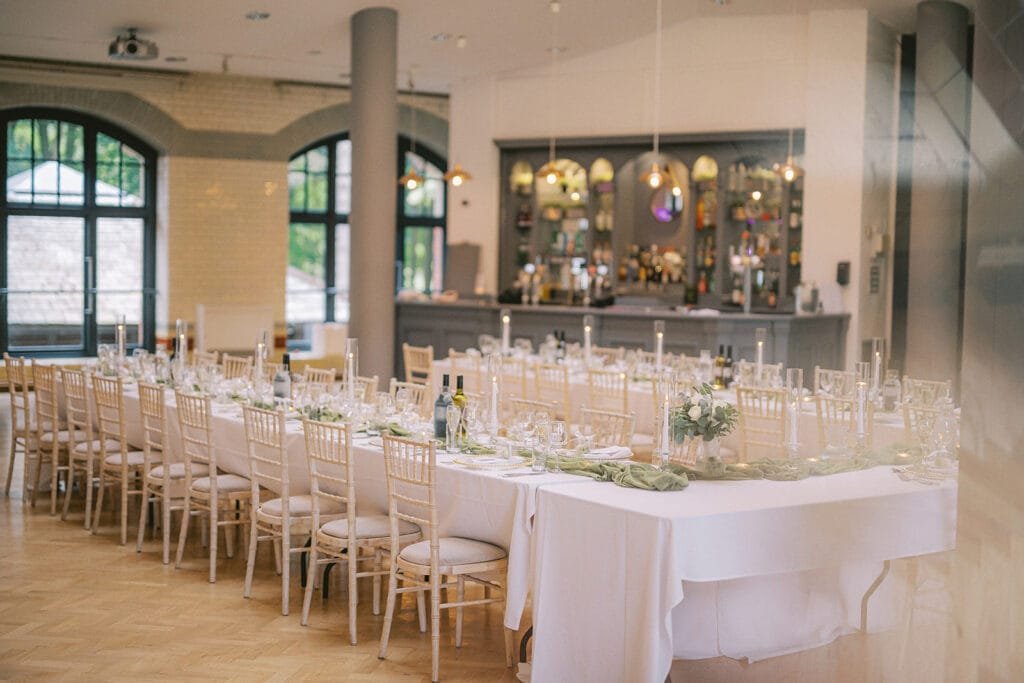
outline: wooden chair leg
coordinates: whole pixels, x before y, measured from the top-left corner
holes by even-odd
[[[282,615],[286,617],[289,613],[289,601],[291,553],[290,534],[290,520],[282,519],[282,562],[283,566],[282,577]]]
[[[104,492],[107,484],[106,479],[105,472],[101,470],[99,481],[96,504],[92,524],[91,532],[94,536],[97,531],[102,510],[102,505],[104,496]]]
[[[372,613],[376,616],[380,614],[380,607],[381,577],[379,574],[375,574],[372,581],[373,591],[373,596]],[[374,572],[380,572],[382,567],[382,551],[378,548],[374,548],[373,569]]]
[[[216,583],[216,569],[219,534],[219,502],[216,496],[211,494],[209,508],[210,510],[209,519],[209,583]]]
[[[252,584],[257,553],[258,545],[257,537],[258,533],[257,525],[253,521],[250,525],[249,545],[248,548],[246,574],[243,595],[246,599],[251,597]]]
[[[171,533],[171,504],[169,499],[165,493],[161,491],[162,500],[161,507],[163,516],[161,534],[162,532],[162,561],[165,565],[169,563],[170,535]]]
[[[143,483],[141,498],[137,537],[137,545],[136,549],[137,553],[141,553],[144,540],[145,529],[148,522],[148,513],[150,493],[147,486]]]
[[[464,607],[458,606],[456,610],[455,644],[456,648],[461,648],[462,643],[463,617]],[[461,575],[457,577],[457,601],[461,603],[465,600],[465,578]]]
[[[347,573],[348,579],[348,602],[350,642],[353,646],[357,644],[357,618],[358,596],[357,584],[358,560],[358,548],[354,540],[351,540],[348,547],[348,569]],[[380,577],[375,576],[373,581],[377,582]],[[379,614],[378,610],[375,614]]]
[[[435,567],[430,578],[431,584],[431,641],[432,663],[432,675],[431,679],[433,683],[438,683],[439,677],[440,609],[440,578]]]
[[[94,504],[93,496],[94,474],[94,464],[93,457],[89,456],[86,461],[85,476],[84,475],[86,497],[85,510],[84,526],[87,530],[91,529],[92,512]]]
[[[53,516],[56,514],[60,469],[59,465],[60,461],[60,449],[56,447],[51,452],[52,465],[51,472],[50,511],[50,515]],[[55,442],[56,440],[56,432],[55,434]]]
[[[189,528],[191,515],[190,498],[187,492],[183,505],[182,517],[180,527],[179,536],[175,559],[175,569],[180,568]]]
[[[236,526],[234,522],[237,518],[237,513],[234,509],[229,499],[226,509],[224,510],[225,516],[224,521],[229,523],[224,528],[226,556],[230,559],[234,557],[235,543],[235,536]]]
[[[427,631],[425,596],[423,589],[415,592],[416,598],[419,623],[419,628],[421,633],[426,633]],[[418,577],[424,579],[427,577]]]
[[[73,461],[69,461],[69,469],[67,477],[63,506],[60,520],[65,521],[68,515],[71,497],[73,491],[75,479],[75,469]]]
[[[380,642],[380,646],[378,655],[379,659],[384,659],[386,655],[394,611],[397,587],[397,568],[394,562],[392,562],[389,574],[389,580],[388,591],[385,610],[384,623]]]
[[[504,631],[506,667],[510,668],[514,666],[515,652],[515,643],[516,631],[505,627]]]
[[[300,622],[301,626],[307,626],[309,621],[309,612],[316,581],[315,577],[319,575],[317,560],[317,550],[315,542],[311,546],[308,560],[309,574],[304,591],[303,604]]]
[[[275,561],[275,570],[277,575],[282,575],[282,569],[281,544],[280,538],[275,537],[273,540],[274,555]]]
[[[15,463],[17,448],[17,437],[12,435],[9,457],[7,477],[5,483],[5,496],[10,496],[10,490],[13,479],[13,474]]]
[[[121,484],[121,513],[120,517],[121,525],[120,545],[125,545],[127,541],[128,504],[129,500],[129,480],[127,472],[122,471]]]

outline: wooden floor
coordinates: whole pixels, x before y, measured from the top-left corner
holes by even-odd
[[[73,505],[73,516],[66,522],[51,516],[42,500],[34,510],[21,502],[19,471],[10,498],[0,498],[0,679],[123,680],[171,679],[268,681],[272,680],[429,681],[430,634],[420,634],[411,598],[396,619],[387,661],[376,658],[382,618],[371,613],[369,583],[360,588],[359,645],[351,646],[347,638],[345,593],[333,579],[329,601],[314,600],[310,626],[300,627],[301,591],[295,569],[290,616],[280,616],[280,589],[269,547],[261,549],[252,600],[242,598],[245,557],[220,558],[217,584],[208,584],[206,556],[194,533],[181,570],[161,564],[159,541],[150,539],[138,555],[133,542],[120,547],[109,507],[100,534],[94,537],[82,528],[82,504]],[[942,624],[914,631],[927,645],[904,647],[889,635],[843,637],[830,646],[749,665],[725,658],[673,664],[672,681],[783,681],[942,680],[942,658],[914,656],[933,653],[945,636]],[[453,623],[442,615],[441,678],[447,681],[515,681],[514,671],[504,668],[501,606],[467,608],[463,648],[453,646]],[[0,461],[5,476],[10,417],[6,404],[0,410]]]

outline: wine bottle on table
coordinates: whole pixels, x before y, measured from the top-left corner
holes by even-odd
[[[434,423],[435,437],[439,439],[445,439],[447,431],[447,407],[453,403],[453,399],[450,390],[450,377],[447,373],[443,375],[442,389],[434,405]]]
[[[460,423],[458,427],[458,434],[460,441],[465,440],[466,431],[464,415],[468,403],[468,399],[465,395],[463,389],[463,376],[459,374],[456,378],[456,391],[452,398],[453,404],[460,410]]]
[[[291,397],[290,376],[290,354],[284,353],[282,360],[282,365],[275,374],[273,380],[273,394],[275,398],[283,399],[287,399]]]
[[[713,388],[720,389],[724,387],[723,381],[725,364],[724,345],[720,345],[718,354],[715,359],[714,363],[713,378]]]
[[[728,345],[726,353],[725,364],[723,370],[723,385],[727,388],[733,384],[733,371],[734,361],[732,355],[732,346]]]

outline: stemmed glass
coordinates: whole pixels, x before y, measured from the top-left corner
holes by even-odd
[[[834,375],[830,372],[824,372],[819,375],[819,389],[821,394],[828,397],[832,392]]]
[[[573,433],[576,439],[577,450],[581,458],[593,448],[594,432],[592,424],[586,424],[580,423],[573,426]]]
[[[560,472],[560,460],[559,456],[567,444],[567,434],[566,423],[560,420],[550,421],[548,428],[548,444],[551,452],[554,457],[554,469]]]

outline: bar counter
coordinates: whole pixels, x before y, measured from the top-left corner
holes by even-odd
[[[785,367],[802,367],[808,384],[812,383],[814,366],[837,368],[844,365],[846,331],[849,324],[849,314],[796,315],[783,313],[723,313],[704,315],[680,312],[667,307],[617,306],[594,308],[547,305],[536,306],[491,304],[476,301],[438,302],[401,302],[396,302],[396,371],[402,373],[400,348],[403,341],[418,346],[433,345],[435,358],[444,358],[450,348],[461,350],[476,346],[479,334],[501,335],[500,310],[506,307],[511,311],[511,338],[530,338],[536,347],[553,330],[564,330],[568,341],[582,342],[582,317],[588,314],[594,315],[593,345],[653,349],[653,321],[665,320],[665,351],[696,356],[704,348],[716,355],[719,345],[733,346],[733,359],[754,360],[755,328],[764,327],[769,332],[764,362],[783,362]]]

